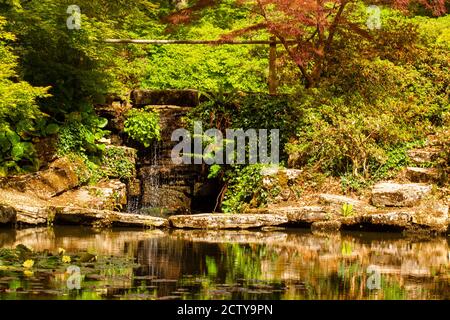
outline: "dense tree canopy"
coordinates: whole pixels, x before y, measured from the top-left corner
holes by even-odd
[[[283,44],[278,47],[279,91],[297,98],[283,111],[290,122],[285,130],[294,134],[287,138],[286,153],[296,156],[297,165],[305,165],[320,159],[321,169],[339,174],[349,170],[356,174],[370,175],[386,162],[391,148],[418,140],[426,134],[445,124],[448,112],[448,59],[449,41],[448,1],[409,0],[385,1],[342,0],[326,1],[245,0],[195,1],[142,0],[138,1],[77,1],[81,11],[81,28],[71,30],[66,23],[71,14],[66,11],[73,2],[66,0],[19,1],[9,0],[0,4],[2,26],[0,47],[1,61],[1,124],[3,128],[2,175],[40,166],[33,149],[34,141],[59,133],[62,153],[79,151],[92,160],[102,152],[102,146],[96,142],[104,135],[105,120],[95,116],[93,105],[104,102],[106,96],[112,93],[125,96],[131,88],[194,88],[214,92],[220,89],[259,92],[267,91],[268,63],[268,48],[264,46],[156,46],[111,45],[103,42],[107,38],[206,39],[268,39],[273,36]],[[369,28],[367,22],[373,12],[366,9],[373,4],[380,6],[381,28]],[[247,119],[253,112],[243,107],[246,116],[234,115],[234,126],[258,125],[257,121]]]

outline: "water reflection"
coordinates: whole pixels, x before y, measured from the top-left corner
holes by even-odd
[[[96,232],[90,229],[67,227],[59,227],[54,229],[0,230],[0,247],[13,247],[20,243],[32,247],[35,251],[54,250],[63,246],[68,252],[93,251],[104,257],[127,257],[135,264],[131,266],[106,263],[104,269],[92,271],[82,268],[84,276],[81,290],[67,290],[65,270],[44,271],[39,269],[31,278],[18,273],[0,270],[0,298],[7,299],[67,298],[74,299],[299,299],[450,299],[449,243],[447,238],[409,238],[397,234],[351,233],[327,235],[316,235],[303,230],[267,232],[237,231],[162,231],[120,230]],[[380,272],[379,281],[372,281],[369,266]],[[379,285],[379,289],[368,289],[367,282]]]

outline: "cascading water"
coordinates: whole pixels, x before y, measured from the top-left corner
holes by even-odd
[[[149,148],[144,148],[140,145],[132,142],[130,146],[138,150],[136,162],[137,175],[128,184],[128,202],[126,210],[131,213],[152,215],[166,217],[173,214],[187,214],[193,212],[207,212],[213,210],[221,187],[216,181],[206,180],[205,176],[201,174],[202,166],[185,164],[176,165],[172,162],[171,155],[172,148],[179,142],[170,141],[174,130],[183,128],[183,119],[191,108],[199,104],[199,92],[192,90],[135,90],[130,94],[132,108],[149,107],[160,114],[161,141],[153,143]],[[111,123],[120,124],[121,120],[117,120],[117,112],[110,113]],[[118,135],[124,134],[119,124],[116,130]]]
[[[137,211],[141,214],[147,214],[155,216],[165,216],[173,214],[190,213],[191,209],[191,199],[193,195],[195,183],[198,177],[196,166],[190,165],[176,165],[172,163],[171,156],[171,151],[173,147],[177,142],[171,142],[172,131],[182,127],[182,117],[186,115],[188,108],[184,107],[170,106],[153,106],[153,109],[159,112],[160,116],[161,134],[161,141],[153,143],[151,147],[144,150],[139,150],[138,157],[138,177],[141,182],[141,195]]]

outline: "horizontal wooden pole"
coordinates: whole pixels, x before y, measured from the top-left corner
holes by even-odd
[[[281,41],[259,40],[156,40],[134,39],[106,39],[105,42],[115,44],[153,44],[157,45],[176,44],[201,45],[209,44],[210,45],[221,45],[225,44],[232,45],[249,45],[258,44],[262,45],[281,44]],[[288,41],[288,43],[297,43],[294,41]]]

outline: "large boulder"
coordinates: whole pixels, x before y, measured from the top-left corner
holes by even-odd
[[[150,179],[143,182],[141,203],[144,208],[151,208],[148,213],[155,214],[167,215],[176,214],[184,214],[190,212],[191,204],[190,190],[189,186],[167,185],[160,185],[152,183]]]
[[[118,180],[107,180],[91,186],[85,186],[78,189],[72,190],[50,200],[52,205],[57,206],[70,206],[95,209],[100,210],[115,210],[120,209],[127,204],[127,192],[125,184]]]
[[[60,158],[52,163],[47,170],[45,170],[32,174],[8,177],[9,178],[3,180],[1,187],[4,189],[13,189],[22,192],[34,195],[41,199],[46,200],[76,187],[80,184],[79,177],[80,173],[84,170],[86,170],[83,164],[69,160],[68,158]]]
[[[7,189],[0,189],[0,224],[16,223],[20,225],[41,225],[45,224],[52,219],[54,212],[51,207],[48,206],[47,202],[31,195],[26,193],[18,192],[17,190]]]
[[[241,229],[260,228],[266,226],[275,226],[284,224],[288,222],[288,220],[285,215],[267,214],[199,214],[197,215],[178,215],[169,217],[170,224],[176,228],[199,229]]]
[[[423,198],[431,193],[432,189],[431,185],[415,183],[405,184],[387,182],[379,183],[375,185],[372,191],[372,196],[371,200],[372,204],[378,207],[411,207],[418,204]]]

